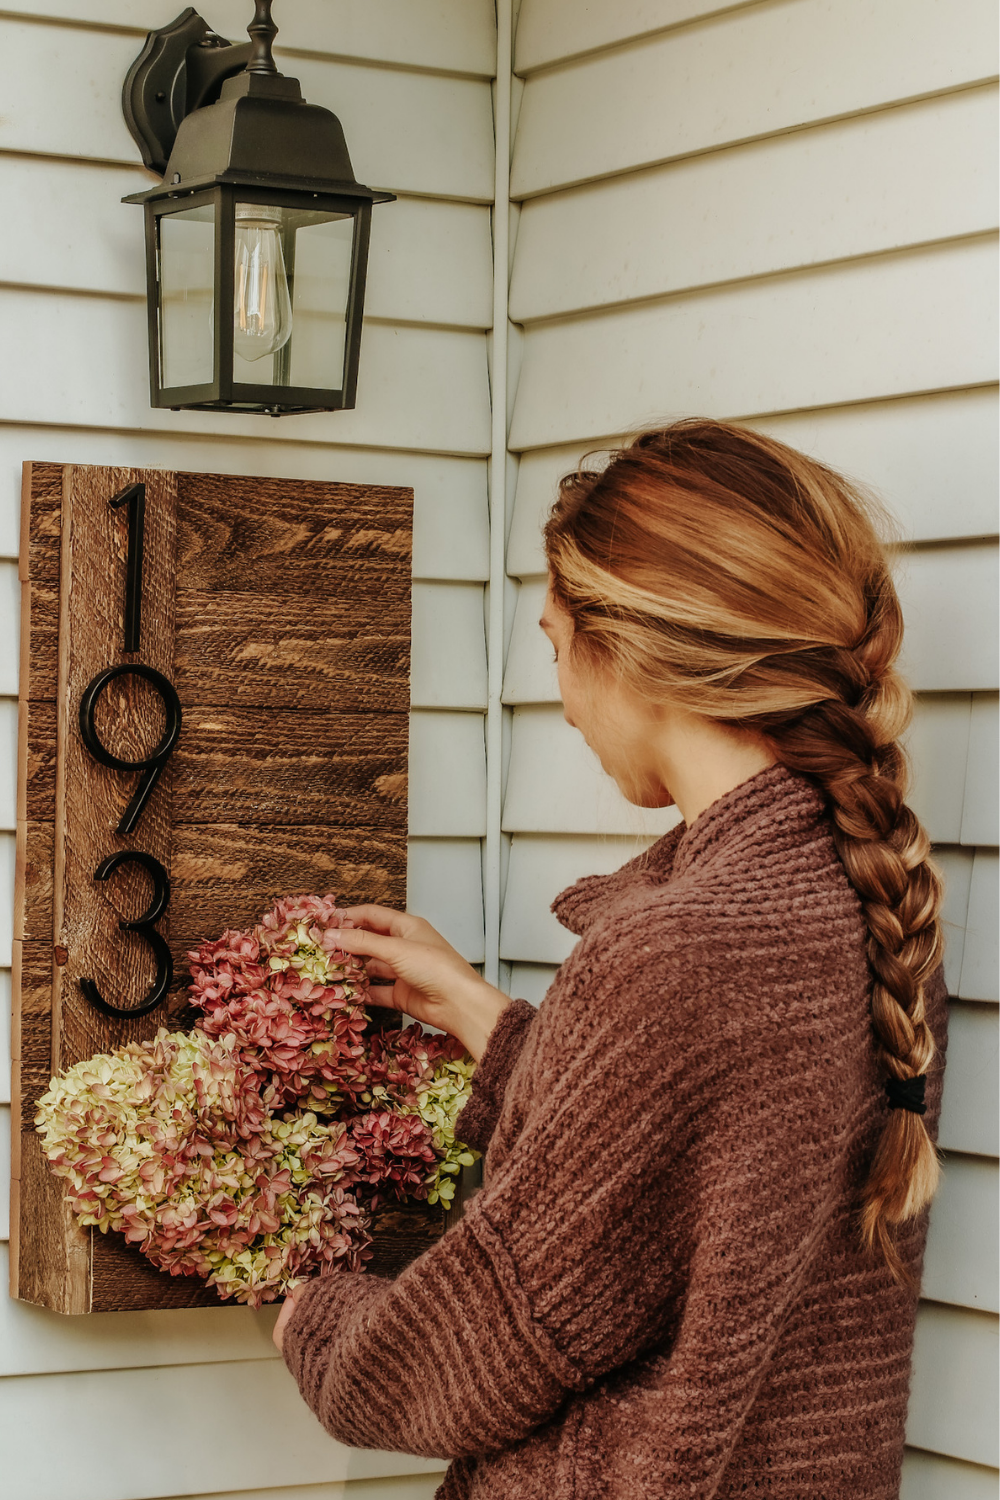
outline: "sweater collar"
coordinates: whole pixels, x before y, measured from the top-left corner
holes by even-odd
[[[772,843],[777,836],[797,831],[804,833],[814,828],[825,807],[824,795],[809,779],[779,763],[775,763],[739,784],[707,807],[688,825],[682,824],[671,865],[670,878],[676,878],[723,852],[728,862],[738,851],[752,845]]]
[[[621,870],[605,876],[585,876],[560,893],[550,906],[562,925],[579,934],[606,910],[609,901],[637,879],[654,884],[667,884],[704,865],[711,865],[720,860],[727,868],[741,852],[757,846],[767,851],[776,841],[797,840],[814,833],[826,807],[822,793],[809,779],[777,762],[744,781],[709,805],[688,825],[682,821]]]

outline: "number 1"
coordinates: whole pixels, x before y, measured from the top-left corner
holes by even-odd
[[[136,483],[122,491],[110,500],[110,507],[117,508],[124,504],[128,504],[128,550],[127,554],[124,629],[124,649],[126,653],[137,653],[140,648],[145,502],[145,483]]]

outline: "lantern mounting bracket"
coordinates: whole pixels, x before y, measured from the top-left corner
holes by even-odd
[[[218,99],[223,81],[243,71],[254,53],[261,55],[263,36],[252,43],[232,44],[214,32],[193,7],[189,7],[169,25],[149,32],[143,49],[130,68],[123,84],[122,105],[126,123],[140,150],[144,165],[163,176],[180,124],[187,114]]]

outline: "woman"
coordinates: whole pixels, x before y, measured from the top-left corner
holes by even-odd
[[[904,801],[908,770],[897,738],[911,715],[911,695],[893,669],[903,633],[900,610],[870,509],[840,476],[775,441],[719,422],[689,421],[640,435],[601,472],[567,476],[544,532],[551,581],[541,624],[554,645],[564,710],[633,804],[678,807],[684,821],[612,876],[582,878],[552,908],[580,939],[537,1010],[488,986],[424,921],[364,906],[341,938],[386,983],[396,1007],[458,1035],[479,1062],[457,1135],[485,1152],[484,1185],[458,1223],[393,1281],[349,1273],[310,1283],[282,1308],[275,1336],[308,1404],[341,1442],[453,1458],[438,1496],[618,1500],[762,1494],[779,1500],[888,1500],[898,1494],[917,1284],[937,1163],[934,1148],[945,1028],[938,876],[925,832]]]

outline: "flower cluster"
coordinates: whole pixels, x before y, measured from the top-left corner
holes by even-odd
[[[65,1181],[67,1201],[82,1224],[120,1232],[157,1266],[175,1275],[199,1275],[217,1287],[220,1296],[261,1306],[305,1279],[340,1267],[359,1271],[370,1256],[372,1212],[390,1199],[413,1198],[450,1203],[458,1170],[477,1156],[454,1137],[454,1123],[471,1090],[473,1062],[453,1036],[425,1033],[418,1023],[395,1031],[369,1031],[368,984],[362,962],[337,947],[330,931],[351,924],[332,897],[305,896],[280,900],[251,932],[229,931],[191,954],[191,1001],[202,1013],[190,1033],[166,1031],[80,1062],[53,1079],[35,1117],[51,1167]]]

